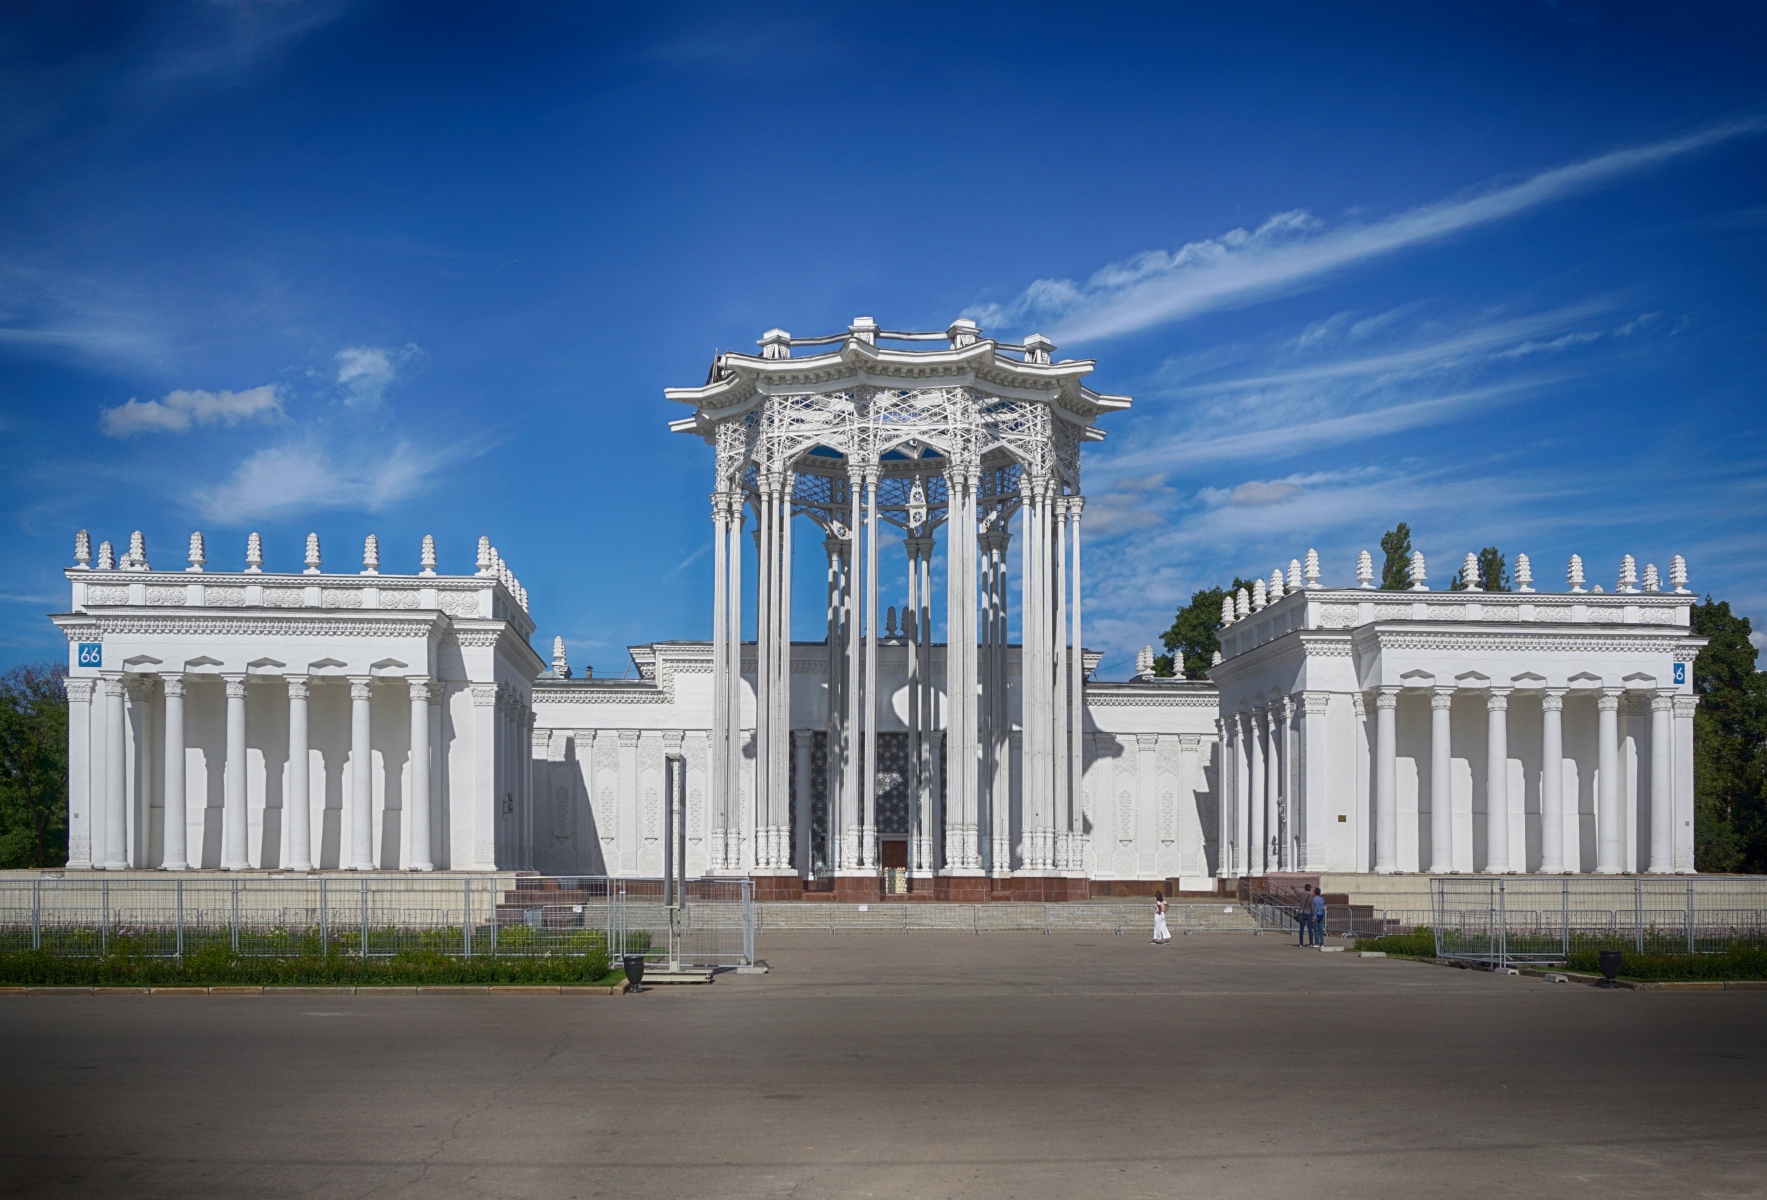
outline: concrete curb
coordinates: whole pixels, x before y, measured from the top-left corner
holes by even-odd
[[[0,986],[0,995],[232,995],[324,994],[331,995],[454,995],[458,994],[533,995],[584,995],[613,996],[626,994],[630,986],[628,980],[612,986],[573,985],[468,985],[420,986],[246,986],[242,985],[131,987],[82,986]]]

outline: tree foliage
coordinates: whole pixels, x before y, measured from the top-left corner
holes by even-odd
[[[0,674],[0,868],[64,866],[67,856],[67,707],[62,685],[63,667],[45,664],[20,666]]]
[[[1699,871],[1767,872],[1767,677],[1759,672],[1749,619],[1732,614],[1728,602],[1716,602],[1710,596],[1692,607],[1692,632],[1710,639],[1693,664],[1695,690],[1701,699],[1695,714],[1695,866]]]
[[[1385,556],[1379,585],[1381,590],[1406,590],[1410,588],[1409,563],[1412,552],[1411,533],[1408,523],[1402,521],[1382,536],[1380,546]]]
[[[1155,675],[1168,677],[1181,673],[1185,678],[1197,679],[1206,678],[1214,653],[1220,648],[1218,635],[1222,601],[1242,587],[1250,591],[1253,581],[1236,577],[1228,589],[1218,587],[1196,590],[1188,604],[1178,607],[1172,626],[1161,635],[1161,642],[1169,653],[1155,657]]]
[[[1485,592],[1510,592],[1512,589],[1505,556],[1497,547],[1489,546],[1481,550],[1476,556],[1480,586]],[[1465,590],[1466,586],[1463,575],[1457,571],[1450,582],[1450,590],[1456,591]]]

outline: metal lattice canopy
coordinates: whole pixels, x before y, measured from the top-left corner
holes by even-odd
[[[791,510],[844,535],[841,516],[851,510],[850,480],[855,469],[875,471],[879,483],[878,517],[905,530],[931,531],[947,518],[949,470],[975,471],[980,511],[1002,521],[1017,507],[1021,480],[1078,493],[1081,443],[1104,437],[1094,423],[1102,413],[1129,408],[1129,398],[1095,392],[1082,382],[1096,367],[1092,360],[1052,361],[1053,343],[1035,334],[1020,345],[988,339],[972,321],[958,320],[943,334],[882,331],[870,318],[857,318],[844,334],[799,339],[775,328],[760,338],[761,354],[720,354],[702,387],[666,389],[667,398],[694,407],[693,416],[670,423],[673,431],[699,434],[717,448],[717,489],[757,493],[765,479],[790,484]],[[891,342],[944,344],[925,349],[881,346]],[[826,347],[826,351],[793,358],[794,347]]]

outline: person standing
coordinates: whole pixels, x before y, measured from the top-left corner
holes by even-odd
[[[1172,939],[1167,926],[1167,918],[1168,904],[1161,892],[1157,890],[1155,894],[1153,944],[1166,944]]]
[[[1302,895],[1293,912],[1297,928],[1297,947],[1304,947],[1312,945],[1312,917],[1311,896],[1307,887],[1303,886]]]
[[[1310,903],[1312,919],[1313,944],[1323,949],[1326,924],[1327,906],[1319,887],[1315,885]]]

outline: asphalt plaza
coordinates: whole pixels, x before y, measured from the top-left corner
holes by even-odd
[[[1387,1195],[1758,1195],[1767,1190],[1766,993],[1637,993],[1302,950],[1275,936],[1200,935],[1157,948],[1140,936],[768,935],[758,949],[773,971],[620,997],[498,995],[0,996],[0,1195],[63,1196],[1181,1196],[1277,1191],[1321,1197]]]

